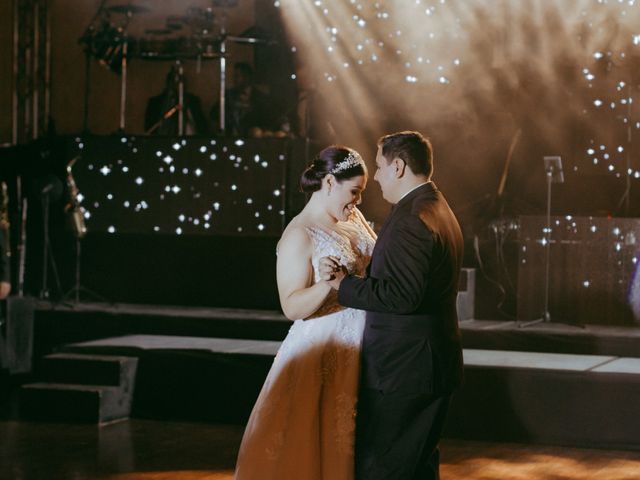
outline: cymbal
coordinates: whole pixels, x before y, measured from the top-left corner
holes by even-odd
[[[227,58],[227,54],[212,53],[202,52],[204,53],[188,52],[165,53],[151,52],[141,52],[137,56],[143,60],[156,61],[164,61],[187,60],[215,60],[221,58]]]
[[[268,40],[260,38],[237,36],[227,35],[226,38],[228,40],[236,43],[255,44],[264,44],[268,43]]]
[[[107,7],[106,10],[114,13],[129,14],[127,13],[136,14],[145,13],[151,10],[148,7],[139,5],[128,4],[126,5],[115,5]]]
[[[145,33],[152,35],[167,35],[173,33],[173,30],[166,28],[164,29],[147,29],[146,28]]]

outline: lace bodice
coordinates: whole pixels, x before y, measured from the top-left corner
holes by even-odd
[[[348,231],[349,235],[339,233],[335,231],[328,231],[318,228],[306,228],[313,240],[314,246],[312,261],[315,282],[320,281],[319,260],[326,256],[334,256],[340,259],[341,264],[345,266],[350,275],[363,276],[371,257],[375,242],[362,220],[357,214],[353,214],[349,220],[343,224],[344,230]],[[322,316],[342,309],[337,300],[337,292],[333,290],[320,308],[312,317]]]

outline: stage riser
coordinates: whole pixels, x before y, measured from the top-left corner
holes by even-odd
[[[514,328],[492,329],[473,328],[462,325],[462,338],[464,348],[516,351],[530,351],[550,353],[565,353],[591,355],[610,355],[624,357],[640,357],[640,339],[635,335],[599,335],[595,333],[587,335],[578,327],[569,326],[561,331],[550,333],[546,331],[539,331],[534,328]]]
[[[85,352],[90,354],[138,356],[138,367],[136,376],[135,393],[131,416],[137,418],[201,421],[236,424],[245,424],[273,361],[273,357],[268,355],[242,355],[220,354],[195,350],[152,350],[146,351],[135,348],[119,347],[78,347],[70,346],[63,349],[68,352]]]
[[[465,371],[465,385],[454,397],[446,431],[447,436],[467,439],[497,441],[537,443],[543,444],[603,448],[640,449],[640,418],[637,414],[637,406],[640,401],[640,374],[611,374],[588,372],[549,371],[533,369],[515,369],[468,366]]]
[[[196,317],[184,309],[182,313],[168,309],[164,314],[152,313],[162,307],[149,308],[149,313],[142,313],[143,307],[136,313],[129,312],[123,307],[104,307],[89,310],[66,308],[57,310],[43,309],[36,310],[35,321],[34,358],[37,359],[53,351],[62,344],[130,334],[172,335],[202,337],[214,337],[282,341],[292,324],[276,311],[267,312],[246,311],[246,317],[240,311],[211,309],[209,314]],[[640,337],[633,332],[609,334],[601,332],[591,325],[589,331],[570,326],[552,332],[539,330],[543,325],[527,328],[518,328],[515,323],[509,326],[509,322],[463,322],[461,326],[463,346],[467,348],[502,350],[608,355],[630,357],[640,357]]]
[[[468,365],[464,387],[454,396],[445,436],[465,439],[536,443],[584,447],[640,449],[640,420],[634,412],[640,398],[640,375],[513,368],[502,368]],[[144,418],[204,421],[245,424],[273,360],[273,355],[220,354],[202,351],[168,351],[138,350],[140,361],[132,416]],[[133,350],[114,347],[72,347],[76,352],[85,350],[96,353],[132,354]]]
[[[115,314],[111,312],[56,311],[38,310],[35,317],[35,325],[34,356],[36,360],[54,350],[62,344],[127,334],[176,335],[187,336],[234,338],[283,341],[292,323],[283,317],[277,319],[227,318],[223,316],[206,318],[193,318],[177,315],[167,315]],[[278,312],[272,312],[272,316],[276,316]]]
[[[141,418],[203,421],[219,423],[245,424],[273,361],[273,357],[252,355],[209,354],[194,352],[147,352],[142,356],[133,409],[132,416]]]
[[[37,310],[36,321],[36,357],[47,354],[59,344],[127,334],[143,334],[193,336],[269,340],[283,340],[292,324],[278,311],[267,312],[269,318],[241,318],[237,314],[228,316],[218,313],[205,318],[196,318],[163,312],[159,314],[121,313],[116,310],[102,311],[51,310]],[[474,312],[475,269],[463,269],[457,303],[460,321],[473,318]],[[155,311],[163,308],[156,306]]]
[[[277,237],[254,238],[242,237],[198,237],[160,236],[156,237],[139,235],[117,236],[94,235],[86,240],[83,246],[82,284],[112,302],[147,304],[206,306],[237,308],[274,309],[279,307],[275,279],[276,251]]]

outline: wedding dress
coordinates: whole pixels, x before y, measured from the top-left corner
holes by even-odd
[[[365,317],[365,311],[344,308],[337,303],[337,292],[333,290],[318,311],[309,319],[295,321],[279,350],[249,419],[239,451],[235,474],[235,480],[352,480],[354,467],[355,412],[359,377],[359,356]],[[347,236],[314,228],[306,229],[313,240],[314,249],[312,259],[315,281],[319,281],[318,262],[323,256],[338,256],[351,274],[363,276],[375,243],[360,216],[354,214],[346,224],[351,233]]]

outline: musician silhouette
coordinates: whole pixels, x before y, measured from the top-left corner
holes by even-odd
[[[187,92],[184,74],[179,66],[173,66],[168,73],[164,89],[159,95],[151,97],[148,101],[145,114],[145,130],[146,134],[165,135],[203,135],[208,131],[206,118],[203,113],[199,96]],[[180,128],[180,112],[181,108],[183,113],[182,120],[182,132]]]
[[[268,94],[255,85],[252,67],[247,63],[239,62],[234,65],[233,80],[233,87],[227,90],[225,96],[225,134],[230,136],[247,137],[261,137],[263,133],[275,130],[275,125],[272,102]],[[211,111],[211,118],[219,131],[219,103]]]

